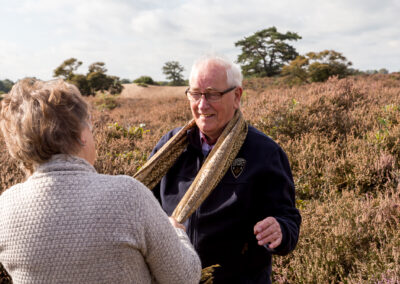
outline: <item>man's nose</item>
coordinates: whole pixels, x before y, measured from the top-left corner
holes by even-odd
[[[209,106],[209,103],[206,98],[204,94],[201,94],[203,95],[199,98],[198,103],[198,107],[203,109]]]

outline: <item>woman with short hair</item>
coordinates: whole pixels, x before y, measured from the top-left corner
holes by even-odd
[[[0,197],[0,261],[16,283],[198,283],[201,271],[200,261],[181,225],[168,218],[151,192],[143,184],[128,176],[114,176],[98,174],[93,166],[96,154],[88,107],[77,88],[61,80],[44,81],[28,78],[18,82],[1,102],[0,127],[10,154],[19,162],[27,174],[27,180],[8,189]]]

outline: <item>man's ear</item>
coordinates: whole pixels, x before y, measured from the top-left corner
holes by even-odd
[[[234,95],[235,95],[234,100],[234,105],[235,109],[238,109],[240,106],[240,102],[243,91],[242,87],[238,86],[239,87],[236,87]]]

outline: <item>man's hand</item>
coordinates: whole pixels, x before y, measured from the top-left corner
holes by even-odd
[[[269,248],[273,249],[277,247],[281,244],[282,239],[282,235],[281,228],[277,220],[273,217],[268,217],[258,222],[254,227],[254,234],[255,234],[258,241],[258,244],[261,246],[268,244]]]
[[[173,217],[169,217],[169,220],[172,225],[176,228],[183,229],[186,233],[186,227],[182,224],[177,222],[177,220]]]

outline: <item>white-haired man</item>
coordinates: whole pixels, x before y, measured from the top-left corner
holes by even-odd
[[[186,92],[194,120],[183,128],[174,129],[162,137],[152,153],[153,161],[157,161],[167,152],[177,152],[171,145],[181,145],[182,138],[186,141],[176,155],[170,161],[160,182],[152,189],[167,214],[175,217],[186,226],[189,237],[201,259],[203,267],[219,264],[214,271],[214,283],[271,283],[271,254],[287,254],[295,248],[298,239],[301,216],[295,206],[294,185],[290,168],[286,155],[280,147],[267,136],[245,122],[240,111],[240,102],[242,94],[242,76],[239,68],[228,60],[217,56],[208,56],[200,59],[193,65],[190,77],[190,86]],[[192,201],[198,205],[187,205]]]

